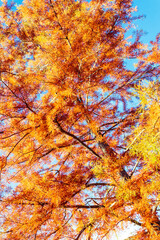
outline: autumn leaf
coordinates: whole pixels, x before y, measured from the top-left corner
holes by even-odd
[[[26,0],[17,7],[9,1],[2,1],[0,21],[0,57],[0,146],[1,152],[0,163],[1,181],[0,206],[1,228],[0,235],[2,240],[41,239],[98,239],[106,239],[112,231],[124,227],[126,223],[138,225],[139,229],[131,239],[159,239],[160,231],[159,207],[160,169],[160,114],[159,77],[160,73],[159,60],[159,35],[149,46],[141,42],[141,32],[131,34],[135,16],[132,0],[99,1],[51,0]],[[134,62],[134,69],[128,68],[126,62],[131,58]]]

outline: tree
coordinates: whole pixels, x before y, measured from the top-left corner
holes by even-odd
[[[16,8],[5,1],[1,7],[0,60],[0,97],[1,101],[0,112],[1,127],[0,131],[1,161],[1,192],[0,196],[1,222],[1,239],[89,239],[107,239],[108,233],[119,226],[120,222],[135,223],[140,229],[131,239],[159,239],[160,229],[160,220],[158,214],[160,178],[159,130],[160,126],[159,89],[160,60],[159,37],[147,48],[141,41],[142,32],[137,32],[131,35],[132,25],[134,20],[133,13],[132,0],[103,0],[99,1],[51,0],[25,0],[23,4]],[[134,69],[127,68],[127,63],[130,59],[135,60]]]

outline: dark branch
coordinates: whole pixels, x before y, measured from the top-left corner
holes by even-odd
[[[101,186],[116,186],[114,184],[104,183],[89,183],[91,184],[86,184],[87,189],[88,188],[90,187]]]
[[[63,129],[57,119],[57,115],[54,120],[54,121],[57,125],[59,129],[62,133],[64,133],[69,136],[73,138],[77,141],[87,149],[91,152],[97,157],[100,159],[102,158],[92,149],[82,141],[76,136],[73,134]]]
[[[131,218],[128,220],[135,224],[139,226],[142,226],[142,223],[138,222],[138,221]]]
[[[90,223],[88,224],[82,228],[78,235],[75,239],[76,240],[78,240],[84,231],[90,226],[92,226],[92,223]]]
[[[10,152],[8,154],[6,158],[8,158],[10,155],[14,150],[19,143],[28,135],[30,134],[28,133],[26,133],[14,146]]]

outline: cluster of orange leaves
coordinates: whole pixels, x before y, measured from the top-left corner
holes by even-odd
[[[131,33],[134,8],[132,6],[132,0],[94,0],[90,1],[60,0],[24,0],[23,4],[17,7],[4,1],[0,9],[0,119],[0,147],[1,151],[0,164],[1,177],[0,210],[1,225],[0,238],[4,240],[41,239],[108,239],[110,232],[121,227],[120,223],[131,223],[140,227],[132,239],[159,239],[160,225],[158,214],[160,179],[160,163],[159,132],[160,128],[159,85],[158,79],[160,72],[159,64],[160,60],[159,37],[152,43],[152,47],[147,49],[140,39],[140,34],[126,38],[126,34]],[[135,59],[135,68],[128,69],[125,63],[131,59]]]

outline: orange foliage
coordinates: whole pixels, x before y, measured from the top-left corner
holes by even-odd
[[[26,0],[15,9],[14,5],[4,2],[0,9],[1,14],[0,19],[0,103],[0,144],[1,152],[0,163],[1,179],[0,208],[1,228],[0,235],[2,240],[43,239],[107,239],[108,233],[118,227],[120,222],[133,223],[140,227],[137,233],[131,239],[159,239],[160,229],[160,222],[158,214],[160,179],[160,163],[159,133],[160,127],[159,84],[158,79],[160,72],[159,36],[150,49],[141,43],[139,33],[134,37],[126,38],[126,33],[132,29],[132,17],[132,0],[77,1],[73,0]],[[135,68],[131,70],[126,67],[126,60],[135,59]]]

